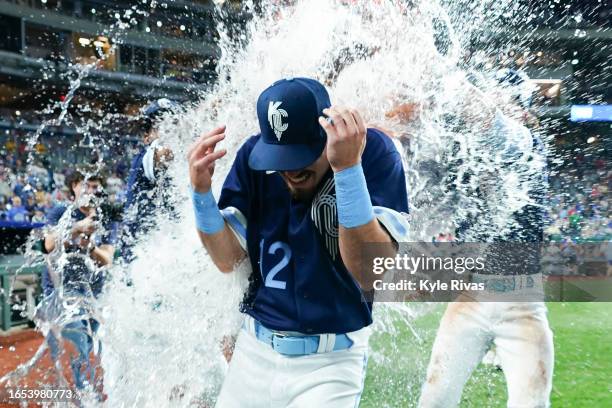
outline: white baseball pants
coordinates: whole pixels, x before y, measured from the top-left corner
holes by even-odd
[[[217,401],[217,408],[246,408],[250,407],[309,408],[314,407],[353,408],[358,406],[363,389],[366,372],[369,328],[346,334],[355,342],[350,349],[296,357],[288,357],[280,354],[267,345],[261,342],[244,329],[240,330],[226,377]]]
[[[449,305],[442,319],[433,348],[425,382],[419,402],[420,408],[446,408],[458,406],[463,389],[472,372],[482,359],[492,342],[496,345],[496,352],[500,360],[507,383],[509,408],[549,408],[549,398],[552,387],[552,378],[554,358],[552,335],[546,315],[547,311],[543,302],[456,302]]]

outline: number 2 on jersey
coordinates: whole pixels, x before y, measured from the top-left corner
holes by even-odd
[[[260,271],[264,280],[264,286],[279,289],[286,289],[286,282],[281,280],[276,280],[275,277],[284,267],[288,265],[292,255],[292,251],[288,244],[281,241],[276,241],[269,246],[267,253],[270,255],[276,254],[279,250],[282,251],[282,259],[268,271],[267,276],[264,272],[264,238],[260,242]]]

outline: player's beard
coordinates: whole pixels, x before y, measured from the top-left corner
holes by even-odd
[[[320,184],[326,173],[330,171],[330,166],[326,156],[326,150],[324,150],[319,158],[309,166],[300,170],[288,171],[281,171],[280,173],[288,188],[292,197],[294,200],[307,203],[311,201],[318,190]]]
[[[318,182],[316,172],[309,170],[304,170],[297,174],[297,180],[304,180],[299,183],[294,183],[295,178],[289,176],[281,172],[281,174],[290,192],[292,199],[302,202],[310,202],[316,193]]]
[[[311,201],[314,195],[315,191],[302,189],[292,189],[290,186],[290,190],[293,201],[294,200],[302,202],[307,202]]]

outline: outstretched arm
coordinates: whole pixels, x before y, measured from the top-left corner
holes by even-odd
[[[188,154],[189,169],[192,193],[196,215],[196,224],[199,237],[203,245],[220,271],[225,273],[233,271],[235,265],[246,257],[246,253],[242,248],[238,240],[221,215],[211,191],[211,181],[214,170],[215,162],[226,154],[226,150],[215,151],[216,144],[225,138],[225,126],[222,126],[200,137],[191,147]]]

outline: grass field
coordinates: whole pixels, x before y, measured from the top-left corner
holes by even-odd
[[[612,407],[612,304],[608,303],[548,303],[550,324],[554,334],[555,352],[555,364],[551,402],[553,407],[589,408]],[[420,389],[423,382],[431,348],[440,317],[445,305],[437,305],[433,311],[413,321],[413,329],[420,337],[420,341],[405,324],[398,325],[396,333],[376,334],[371,341],[371,346],[374,351],[370,357],[365,390],[362,399],[361,407],[415,407]],[[491,366],[479,365],[463,392],[461,407],[480,408],[506,406],[506,391],[503,373]]]

